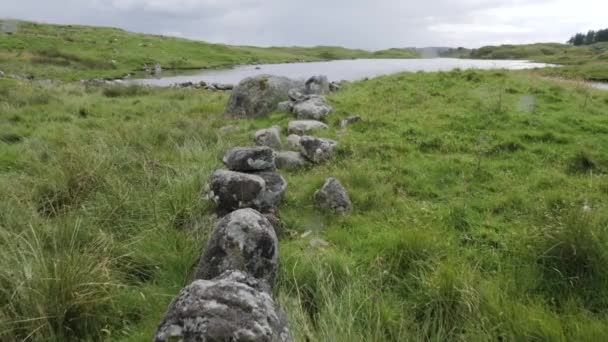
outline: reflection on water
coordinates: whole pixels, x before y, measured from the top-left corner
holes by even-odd
[[[208,83],[221,83],[236,84],[244,78],[261,74],[269,74],[289,77],[296,79],[303,79],[315,75],[327,75],[331,81],[345,80],[350,81],[407,71],[411,72],[424,71],[432,72],[437,71],[449,71],[457,68],[464,69],[474,68],[479,69],[505,69],[514,70],[549,67],[553,65],[538,63],[533,63],[528,61],[500,60],[481,60],[465,59],[437,58],[435,59],[363,59],[320,62],[273,64],[239,66],[231,69],[213,70],[203,70],[188,74],[170,75],[158,78],[138,79],[133,82],[149,85],[166,86],[177,83],[204,81]]]

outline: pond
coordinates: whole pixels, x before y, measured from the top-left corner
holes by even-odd
[[[237,84],[244,78],[261,74],[269,74],[288,77],[295,79],[305,79],[313,75],[327,75],[330,81],[337,81],[344,80],[351,81],[403,72],[413,72],[424,71],[428,72],[449,71],[457,68],[464,69],[504,69],[515,70],[550,67],[554,65],[517,60],[480,60],[468,59],[437,58],[433,59],[365,59],[294,63],[250,65],[239,66],[229,69],[199,70],[186,74],[171,74],[166,72],[160,77],[132,80],[136,83],[157,86],[167,86],[177,83],[204,81],[208,83]]]

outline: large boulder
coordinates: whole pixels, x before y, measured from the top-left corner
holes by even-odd
[[[303,88],[303,82],[294,80],[284,77],[268,75],[259,75],[242,80],[233,90],[225,110],[225,116],[229,118],[256,118],[266,116],[277,108],[278,103],[288,100],[288,91],[295,88]]]
[[[322,95],[330,93],[330,84],[328,80],[327,76],[321,75],[313,76],[305,82],[305,87],[304,92],[307,94],[313,94]]]
[[[288,113],[292,111],[293,106],[293,102],[291,101],[283,101],[277,104],[277,111],[280,112],[286,112]]]
[[[217,210],[219,214],[227,213],[240,208],[259,208],[261,194],[266,191],[266,183],[264,179],[256,175],[224,170],[217,170],[212,175],[209,182],[209,190],[206,196],[210,199],[217,205]]]
[[[237,147],[230,150],[226,153],[223,159],[224,164],[232,171],[249,172],[268,170],[275,168],[274,153],[270,147],[264,146],[258,146],[256,147]]]
[[[282,145],[281,138],[280,129],[277,125],[267,129],[258,130],[255,134],[254,138],[254,142],[259,146],[266,146],[271,148],[275,150],[280,150]]]
[[[325,123],[315,120],[299,120],[295,121],[288,122],[288,133],[291,134],[303,135],[307,133],[320,130],[326,129],[329,127]]]
[[[292,111],[298,119],[307,120],[323,120],[333,111],[332,107],[325,103],[325,99],[321,96],[313,95],[309,95],[305,100],[299,101],[294,104]]]
[[[272,297],[268,285],[240,271],[229,271],[212,280],[198,280],[183,289],[180,293],[171,303],[156,331],[153,338],[153,342],[163,342],[178,341],[187,342],[220,341],[277,342],[293,342],[285,316]]]
[[[284,178],[274,171],[259,172],[255,174],[244,173],[224,170],[217,170],[212,175],[209,182],[209,187],[206,197],[214,202],[217,206],[217,211],[219,215],[224,215],[238,209],[245,208],[252,208],[264,212],[270,212],[279,204],[286,189],[287,183]]]
[[[252,209],[242,209],[230,213],[217,223],[210,237],[204,252],[200,259],[195,278],[210,280],[229,270],[237,270],[245,272],[257,279],[261,279],[272,285],[276,276],[278,264],[278,240],[274,229],[269,220],[257,211]]]
[[[327,161],[331,159],[335,148],[338,144],[336,141],[328,139],[323,138],[319,138],[308,136],[303,136],[300,140],[300,152],[309,160],[314,163],[321,163]]]
[[[289,151],[277,152],[275,159],[276,165],[278,169],[294,170],[303,168],[308,167],[310,163],[302,154],[298,152]]]
[[[338,180],[334,178],[328,178],[321,189],[320,189],[314,193],[315,206],[341,214],[346,214],[352,210],[352,204],[346,190]]]

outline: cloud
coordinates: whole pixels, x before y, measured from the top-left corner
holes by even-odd
[[[475,47],[488,44],[546,41],[566,41],[574,32],[605,26],[605,15],[608,11],[608,3],[604,0],[475,0],[431,0],[425,1],[391,0],[202,0],[20,0],[0,2],[0,13],[6,17],[49,22],[115,26],[138,32],[174,35],[220,43],[269,46],[274,45],[339,45],[358,48],[377,49],[392,47],[423,46],[462,46]]]

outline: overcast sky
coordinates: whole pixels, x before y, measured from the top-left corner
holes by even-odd
[[[608,0],[347,0],[0,0],[0,17],[55,23],[85,24],[119,27],[132,31],[179,36],[219,43],[266,46],[273,45],[290,46],[337,45],[355,48],[378,49],[392,47],[455,46],[476,47],[491,44],[544,42],[565,42],[574,32],[608,27]]]

